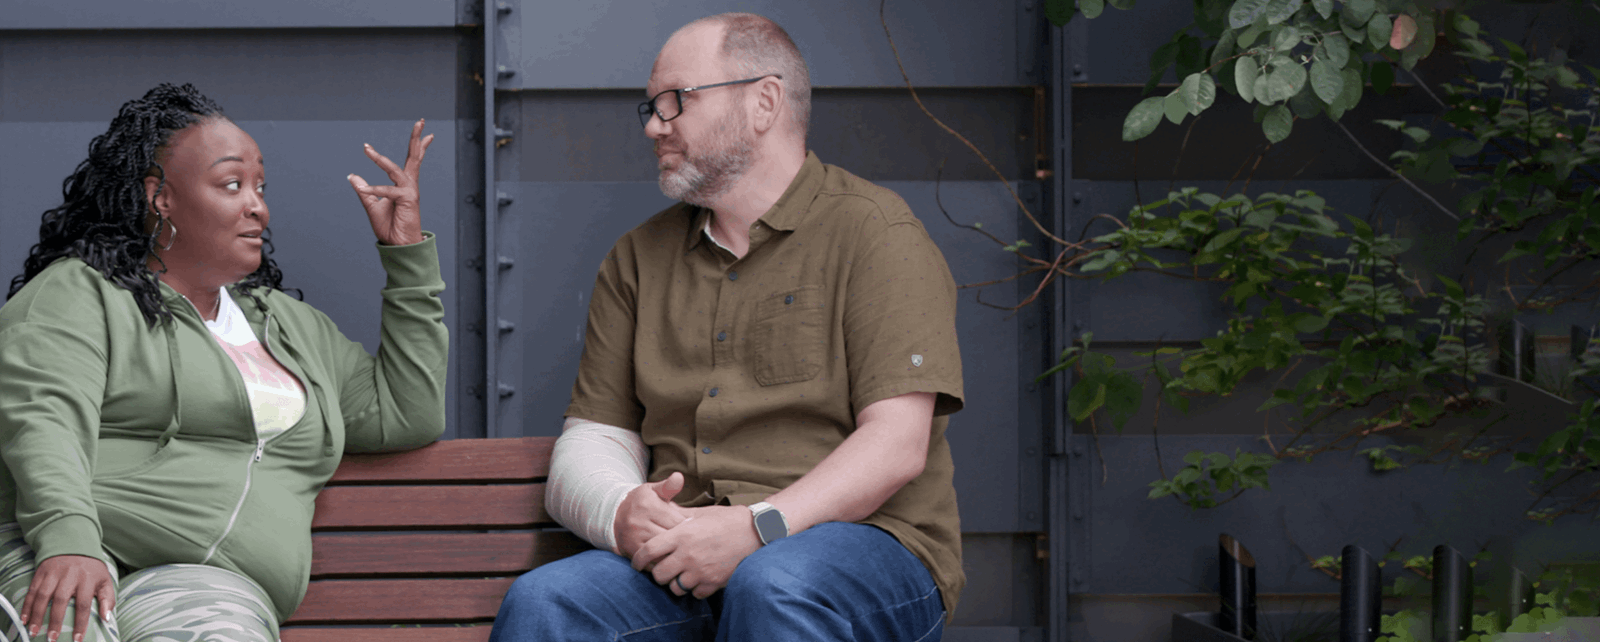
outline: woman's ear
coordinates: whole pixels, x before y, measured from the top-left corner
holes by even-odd
[[[150,207],[152,220],[158,213],[169,209],[170,191],[166,189],[161,189],[161,178],[154,176],[146,176],[143,181],[146,198],[146,202]]]

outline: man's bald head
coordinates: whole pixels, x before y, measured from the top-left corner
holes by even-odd
[[[790,116],[790,125],[804,143],[809,127],[811,85],[808,68],[798,49],[785,30],[767,18],[750,13],[725,13],[699,19],[679,29],[669,41],[680,39],[720,38],[719,54],[730,76],[729,80],[747,78],[768,74],[780,74]]]

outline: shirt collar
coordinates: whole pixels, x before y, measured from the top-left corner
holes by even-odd
[[[814,152],[808,151],[807,156],[800,170],[782,196],[758,220],[769,227],[781,231],[794,231],[803,222],[822,185],[826,169]],[[691,220],[687,250],[692,251],[707,239],[704,230],[709,221],[711,209],[688,205]]]

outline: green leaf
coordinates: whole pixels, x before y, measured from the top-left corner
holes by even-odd
[[[1271,0],[1235,0],[1228,14],[1229,26],[1236,29],[1244,28],[1255,22],[1257,18],[1264,14]]]
[[[1365,29],[1364,24],[1353,25],[1345,20],[1341,19],[1340,24],[1341,31],[1346,35],[1349,40],[1355,43],[1361,43],[1365,42]]]
[[[1143,385],[1127,372],[1113,371],[1107,378],[1105,384],[1105,407],[1116,429],[1120,432],[1129,419],[1138,411],[1142,404]]]
[[[1131,110],[1125,120],[1122,133],[1122,139],[1127,142],[1139,140],[1153,132],[1158,125],[1164,113],[1164,97],[1157,96],[1144,99]]]
[[[1334,6],[1332,0],[1312,0],[1313,7],[1322,18],[1326,19],[1332,16],[1334,10]]]
[[[1350,41],[1342,34],[1337,33],[1327,36],[1322,43],[1322,49],[1327,59],[1334,67],[1342,69],[1348,64],[1350,51]]]
[[[1269,110],[1263,122],[1263,130],[1269,142],[1276,143],[1286,139],[1291,130],[1293,118],[1288,107],[1284,105],[1276,105]]]
[[[1224,250],[1238,238],[1244,230],[1243,228],[1234,228],[1220,233],[1211,239],[1202,249],[1202,253],[1210,253]]]
[[[1209,60],[1210,66],[1215,67],[1234,53],[1234,44],[1237,33],[1232,29],[1226,29],[1219,37],[1218,41],[1212,50]]]
[[[1104,405],[1106,389],[1104,384],[1090,381],[1079,381],[1069,393],[1068,407],[1069,413],[1075,421],[1084,421],[1096,410]]]
[[[1124,11],[1132,9],[1136,5],[1135,0],[1108,0],[1111,6]]]
[[[1216,92],[1215,82],[1210,75],[1202,72],[1198,72],[1188,76],[1179,88],[1179,92],[1182,96],[1183,102],[1189,114],[1198,115],[1214,103]]]
[[[1364,85],[1360,71],[1347,67],[1340,72],[1343,82],[1343,88],[1337,100],[1329,103],[1327,111],[1330,118],[1337,120],[1346,112],[1354,107],[1359,103]]]
[[[1338,98],[1344,87],[1344,81],[1339,68],[1329,61],[1325,60],[1315,60],[1312,64],[1310,74],[1311,85],[1318,98],[1331,105]]]
[[[1167,119],[1174,124],[1181,124],[1185,115],[1189,114],[1189,109],[1184,103],[1180,88],[1167,95],[1163,100],[1164,113]]]
[[[1303,0],[1272,0],[1268,4],[1265,10],[1265,14],[1268,24],[1277,24],[1285,22],[1290,18],[1300,9],[1303,4]]]
[[[1252,56],[1243,56],[1236,60],[1234,72],[1235,76],[1235,85],[1241,98],[1248,103],[1255,101],[1255,95],[1253,90],[1259,74],[1259,67]]]
[[[1308,84],[1292,97],[1287,103],[1296,117],[1302,119],[1314,118],[1324,110],[1325,103],[1318,98]]]
[[[1416,38],[1412,43],[1402,54],[1402,66],[1408,70],[1414,67],[1417,62],[1431,54],[1436,44],[1437,29],[1434,16],[1428,13],[1424,13],[1417,20],[1417,33]]]
[[[1303,32],[1298,28],[1293,25],[1283,25],[1276,29],[1272,38],[1272,47],[1280,53],[1286,52],[1292,49],[1300,43],[1304,36]]]
[[[1376,9],[1375,0],[1347,0],[1342,18],[1344,22],[1357,26],[1366,25]]]
[[[1380,12],[1373,15],[1367,23],[1367,41],[1376,49],[1380,49],[1389,42],[1392,31],[1392,24],[1388,15]]]
[[[1073,0],[1045,0],[1045,14],[1048,21],[1055,26],[1060,27],[1068,24],[1077,11],[1076,7]]]
[[[1083,13],[1085,17],[1091,19],[1096,18],[1104,12],[1105,5],[1104,0],[1079,0],[1079,8]]]
[[[1268,102],[1273,103],[1284,101],[1294,96],[1303,87],[1307,80],[1307,72],[1300,64],[1277,64],[1267,76]]]
[[[1394,80],[1394,74],[1392,66],[1388,62],[1382,61],[1377,61],[1372,63],[1370,72],[1372,88],[1374,92],[1380,95],[1386,94],[1392,85]]]
[[[1318,332],[1326,328],[1329,323],[1329,319],[1325,317],[1314,315],[1308,315],[1298,318],[1294,323],[1294,327],[1297,332],[1304,333],[1313,333]]]
[[[1236,48],[1242,52],[1248,50],[1262,34],[1266,32],[1268,27],[1263,23],[1255,23],[1240,33],[1236,40],[1235,44]]]

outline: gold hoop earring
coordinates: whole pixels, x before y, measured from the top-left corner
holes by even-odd
[[[167,243],[162,248],[163,251],[169,251],[175,241],[179,229],[170,221],[170,217],[162,216],[158,212],[159,222],[172,230],[172,234]],[[156,235],[159,239],[159,230]]]

